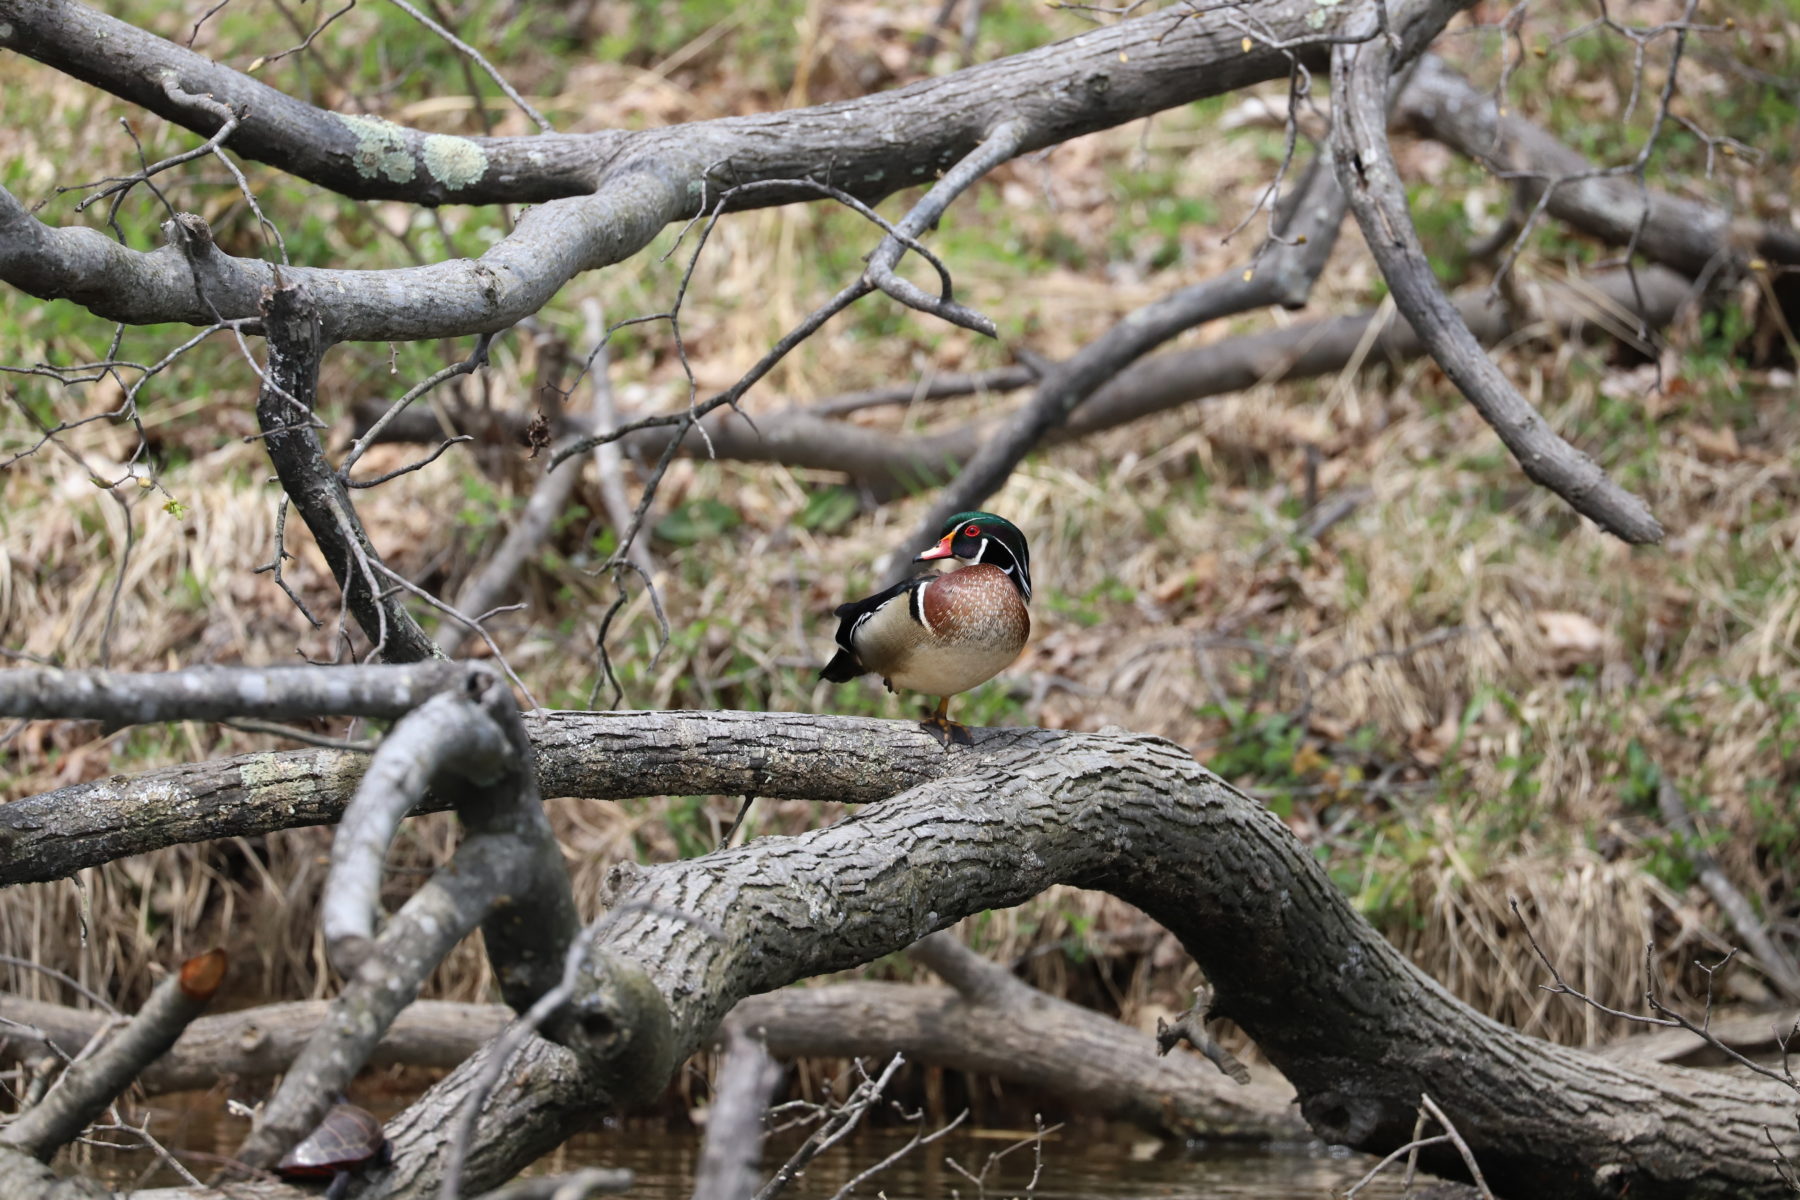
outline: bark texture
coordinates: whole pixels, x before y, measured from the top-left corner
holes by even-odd
[[[1765,1129],[1791,1141],[1793,1094],[1772,1083],[1668,1068],[1634,1068],[1524,1037],[1469,1010],[1405,960],[1351,909],[1314,859],[1268,811],[1211,776],[1177,746],[1134,735],[987,729],[974,749],[945,754],[953,770],[830,827],[666,865],[616,868],[597,942],[612,957],[639,967],[668,1005],[676,1062],[709,1040],[724,1014],[744,997],[888,954],[973,912],[1017,904],[1056,882],[1104,888],[1136,904],[1176,933],[1215,984],[1215,1009],[1243,1027],[1299,1090],[1308,1120],[1322,1136],[1367,1150],[1388,1150],[1410,1139],[1419,1096],[1428,1091],[1451,1116],[1498,1188],[1573,1197],[1781,1196],[1783,1185],[1767,1163]],[[483,1110],[468,1180],[489,1185],[565,1136],[634,1080],[584,1068],[567,1052],[540,1041],[520,1052]],[[481,1055],[451,1075],[390,1126],[397,1162],[377,1186],[407,1197],[435,1187],[440,1130],[481,1065]],[[759,751],[756,739],[687,753],[695,782],[716,775],[707,758],[743,763]],[[871,750],[927,739],[898,721],[871,738]],[[767,734],[815,719],[773,714],[760,720]]]
[[[350,195],[434,203],[549,199],[524,213],[513,232],[481,257],[387,271],[281,268],[281,277],[333,302],[324,316],[324,341],[411,340],[498,331],[539,310],[573,275],[623,261],[643,248],[666,223],[696,216],[724,184],[810,179],[824,170],[844,190],[870,201],[924,181],[966,158],[1002,124],[1017,123],[1020,154],[1195,100],[1290,74],[1290,56],[1271,42],[1306,43],[1293,52],[1316,68],[1338,23],[1367,20],[1364,6],[1323,6],[1312,0],[1279,0],[1257,8],[1264,37],[1246,39],[1240,26],[1175,10],[1127,20],[1041,49],[854,101],[628,133],[502,139],[432,138],[382,122],[356,122],[274,95],[251,79],[68,0],[0,0],[0,46],[27,54],[210,135],[220,126],[216,112],[170,99],[164,80],[190,95],[211,95],[244,117],[227,145]],[[194,259],[175,246],[147,254],[121,246],[96,229],[48,227],[0,188],[0,278],[41,299],[72,298],[99,316],[130,323],[176,321],[198,324],[260,316],[260,296],[277,281],[273,264],[214,252]],[[1418,52],[1459,4],[1441,4],[1397,29],[1408,53]],[[745,206],[813,200],[817,192],[799,187],[749,190]],[[468,175],[433,168],[432,142],[455,143],[453,159],[481,171]]]
[[[541,712],[523,717],[544,796],[617,799],[649,795],[722,794],[867,803],[951,770],[953,763],[933,742],[883,737],[894,723],[855,717],[819,716],[773,728],[760,713],[674,711],[653,713]],[[95,780],[0,806],[0,885],[49,881],[113,859],[178,844],[337,822],[363,776],[368,755],[322,749],[253,754]],[[414,812],[437,811],[450,806],[447,798],[430,795]],[[746,740],[751,742],[741,754],[730,749]]]

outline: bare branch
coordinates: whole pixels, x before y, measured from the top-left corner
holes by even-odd
[[[1131,313],[1066,361],[1050,369],[1030,401],[1010,417],[1004,429],[987,441],[920,519],[906,545],[927,542],[953,513],[977,508],[1006,482],[1015,468],[1052,428],[1064,423],[1079,406],[1128,365],[1171,338],[1198,325],[1253,308],[1272,304],[1301,305],[1332,249],[1344,212],[1344,198],[1330,172],[1314,164],[1287,226],[1259,262],[1179,290]],[[895,558],[883,573],[891,576],[904,567],[904,559]]]
[[[0,1142],[24,1151],[46,1162],[125,1092],[139,1072],[165,1052],[208,1005],[226,973],[225,952],[216,950],[184,961],[179,970],[163,979],[134,1018],[99,1050],[69,1066],[43,1100],[0,1128]]]
[[[930,743],[888,739],[891,723],[855,717],[815,716],[793,735],[767,733],[754,715],[723,712],[605,715],[565,711],[525,717],[544,791],[552,796],[619,799],[648,794],[760,794],[768,797],[873,802],[951,769],[952,764]],[[0,806],[0,885],[62,878],[84,867],[178,843],[337,822],[367,767],[368,756],[331,749],[245,755],[80,784]],[[359,699],[348,683],[357,676],[442,671],[444,688],[455,688],[462,665],[422,664],[409,667],[320,668],[319,711],[399,717],[440,689],[437,678]],[[717,762],[718,770],[698,775],[673,747],[726,742],[752,736],[764,739],[768,759],[757,766]],[[162,705],[142,715],[151,720],[217,716],[219,708],[248,709],[239,703],[203,708],[152,700],[166,680],[178,682],[191,672],[132,677],[131,703]],[[40,715],[82,716],[133,723],[143,709],[44,707],[29,709]],[[304,696],[298,692],[269,699],[263,715],[298,717]],[[449,808],[449,799],[433,793],[414,812]],[[0,672],[0,698],[12,694],[4,686],[13,672]]]
[[[385,924],[366,959],[331,1005],[331,1009],[260,1114],[236,1157],[249,1167],[268,1167],[314,1127],[370,1056],[398,1012],[415,998],[418,988],[449,951],[489,915],[497,898],[527,888],[535,862],[513,838],[480,834],[464,840],[446,867],[433,875]]]
[[[438,692],[455,689],[471,670],[466,665],[437,662],[414,665],[328,669],[309,667],[196,667],[173,672],[134,674],[53,668],[18,668],[0,671],[0,715],[45,719],[88,719],[119,726],[167,721],[252,717],[279,720],[334,715],[392,718],[402,716]]]
[[[268,452],[283,488],[308,527],[331,568],[347,606],[373,647],[371,653],[399,663],[445,657],[403,605],[375,575],[380,557],[356,513],[343,477],[331,468],[311,422],[291,422],[292,405],[310,415],[316,396],[319,366],[325,348],[318,306],[303,288],[279,283],[263,298],[264,325],[270,359],[255,407]]]
[[[230,144],[240,152],[354,196],[465,203],[545,200],[523,214],[513,232],[477,259],[370,273],[293,267],[289,276],[319,295],[332,295],[324,340],[409,340],[496,331],[536,311],[574,274],[619,262],[643,248],[669,222],[691,218],[717,172],[735,184],[805,177],[823,162],[850,194],[868,201],[930,178],[946,163],[966,158],[999,126],[1019,120],[1027,131],[1016,148],[1021,154],[1176,105],[1290,74],[1289,53],[1259,45],[1243,50],[1237,31],[1178,10],[1155,14],[894,92],[808,109],[633,132],[506,139],[449,138],[321,112],[168,42],[65,0],[0,0],[0,42],[210,135],[218,122],[143,84],[174,70],[189,94],[208,94],[244,116]],[[0,277],[38,297],[73,299],[101,315],[134,323],[252,317],[273,278],[272,265],[213,252],[190,265],[163,252],[138,253],[85,228],[50,229],[0,189]],[[1331,28],[1311,28],[1322,9],[1310,0],[1275,0],[1261,18],[1285,40],[1313,41],[1314,63]],[[744,207],[809,199],[812,186],[741,192]],[[1424,21],[1402,30],[1410,45],[1433,37],[1437,28]]]
[[[1493,363],[1439,287],[1414,228],[1386,134],[1387,93],[1395,55],[1385,41],[1377,40],[1357,46],[1341,46],[1334,52],[1332,143],[1338,175],[1364,233],[1364,238],[1390,286],[1398,308],[1430,349],[1434,358],[1495,431],[1531,480],[1548,488],[1609,532],[1634,544],[1660,541],[1664,532],[1643,501],[1612,482],[1595,463],[1556,434]]]
[[[1011,120],[998,125],[980,144],[936,183],[871,255],[864,276],[865,281],[904,304],[991,337],[998,336],[992,320],[952,300],[947,277],[942,295],[934,298],[893,272],[905,249],[902,238],[916,238],[926,230],[935,226],[951,203],[989,171],[1020,153],[1029,132],[1023,121]]]
[[[467,779],[479,786],[491,784],[505,772],[510,748],[505,736],[476,704],[460,694],[445,692],[432,697],[404,717],[383,738],[333,839],[329,882],[323,893],[320,921],[332,963],[343,974],[351,976],[370,953],[377,918],[384,862],[396,831],[436,779]]]
[[[1503,178],[1517,181],[1531,206],[1544,196],[1545,212],[1612,245],[1633,243],[1641,254],[1692,276],[1700,275],[1722,255],[1742,260],[1752,254],[1773,262],[1800,264],[1800,232],[1769,223],[1736,221],[1724,209],[1657,189],[1642,191],[1634,182],[1596,169],[1588,159],[1514,112],[1501,117],[1494,99],[1479,91],[1440,58],[1427,55],[1396,100],[1396,115],[1409,126],[1483,163]]]

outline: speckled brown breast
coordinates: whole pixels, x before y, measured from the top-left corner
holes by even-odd
[[[941,576],[926,586],[921,604],[925,625],[912,620],[900,603],[888,607],[856,639],[865,664],[882,675],[893,688],[940,696],[956,695],[986,682],[1016,660],[1029,636],[1029,616],[1020,595],[1005,572],[988,564],[976,564]]]
[[[921,607],[933,640],[951,646],[1004,649],[1016,657],[1029,637],[1030,617],[1016,586],[1002,569],[986,563],[967,566],[941,576],[926,588]]]

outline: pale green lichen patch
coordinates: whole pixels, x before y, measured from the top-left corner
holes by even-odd
[[[291,802],[298,802],[319,793],[339,793],[348,799],[366,764],[366,759],[351,753],[294,756],[269,753],[249,757],[239,767],[240,784],[246,793],[281,793]]]
[[[1323,29],[1329,19],[1330,10],[1338,6],[1343,0],[1315,0],[1316,6],[1312,11],[1307,14],[1306,23],[1313,30]]]
[[[465,138],[446,135],[431,135],[425,139],[423,156],[425,166],[431,177],[447,188],[454,190],[469,187],[481,179],[487,168],[487,156],[479,146]]]
[[[399,183],[409,182],[417,172],[412,156],[406,147],[405,132],[402,128],[380,118],[339,114],[339,119],[347,125],[356,137],[355,166],[360,175],[368,179],[384,178]]]

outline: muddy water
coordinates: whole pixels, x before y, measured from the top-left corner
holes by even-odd
[[[1086,1127],[1054,1133],[1045,1142],[1036,1187],[1028,1194],[1042,1199],[1157,1200],[1325,1200],[1356,1182],[1374,1161],[1364,1156],[1334,1153],[1318,1145],[1292,1144],[1253,1149],[1236,1146],[1182,1146],[1161,1142],[1124,1129]],[[894,1200],[944,1200],[1023,1197],[1037,1167],[1030,1146],[1014,1149],[1029,1130],[962,1130],[913,1151],[857,1188],[856,1196]],[[534,1168],[534,1173],[563,1171],[586,1165],[626,1167],[636,1174],[630,1197],[671,1200],[690,1196],[700,1135],[638,1124],[581,1135]],[[203,1103],[180,1107],[157,1105],[151,1109],[152,1130],[202,1179],[244,1132],[244,1124]],[[829,1200],[854,1176],[906,1145],[908,1131],[873,1130],[820,1156],[784,1195],[792,1200]],[[89,1169],[115,1188],[154,1187],[182,1182],[147,1151],[113,1152],[88,1148]],[[765,1158],[765,1174],[773,1171],[800,1139],[791,1136],[775,1140]],[[1389,1200],[1400,1195],[1397,1177],[1366,1188],[1359,1196]]]
[[[1375,1160],[1332,1153],[1321,1146],[1298,1144],[1251,1150],[1240,1147],[1181,1147],[1142,1137],[1128,1130],[1054,1134],[1045,1144],[1041,1171],[1031,1195],[1044,1200],[1135,1200],[1152,1197],[1167,1200],[1325,1200],[1357,1182]],[[858,1187],[856,1196],[892,1200],[972,1200],[981,1195],[1009,1200],[1025,1195],[1035,1167],[1030,1146],[1013,1150],[989,1165],[994,1154],[1018,1143],[1024,1131],[991,1130],[950,1137],[918,1149]],[[597,1161],[638,1171],[638,1186],[630,1195],[667,1200],[689,1197],[697,1144],[694,1139],[611,1139],[598,1134],[570,1145],[568,1164],[592,1147]],[[905,1132],[877,1131],[820,1156],[785,1195],[795,1200],[829,1200],[854,1176],[906,1144]],[[1388,1200],[1401,1195],[1397,1180],[1390,1188],[1373,1185],[1357,1195]],[[767,1173],[780,1163],[779,1148],[764,1158]]]

